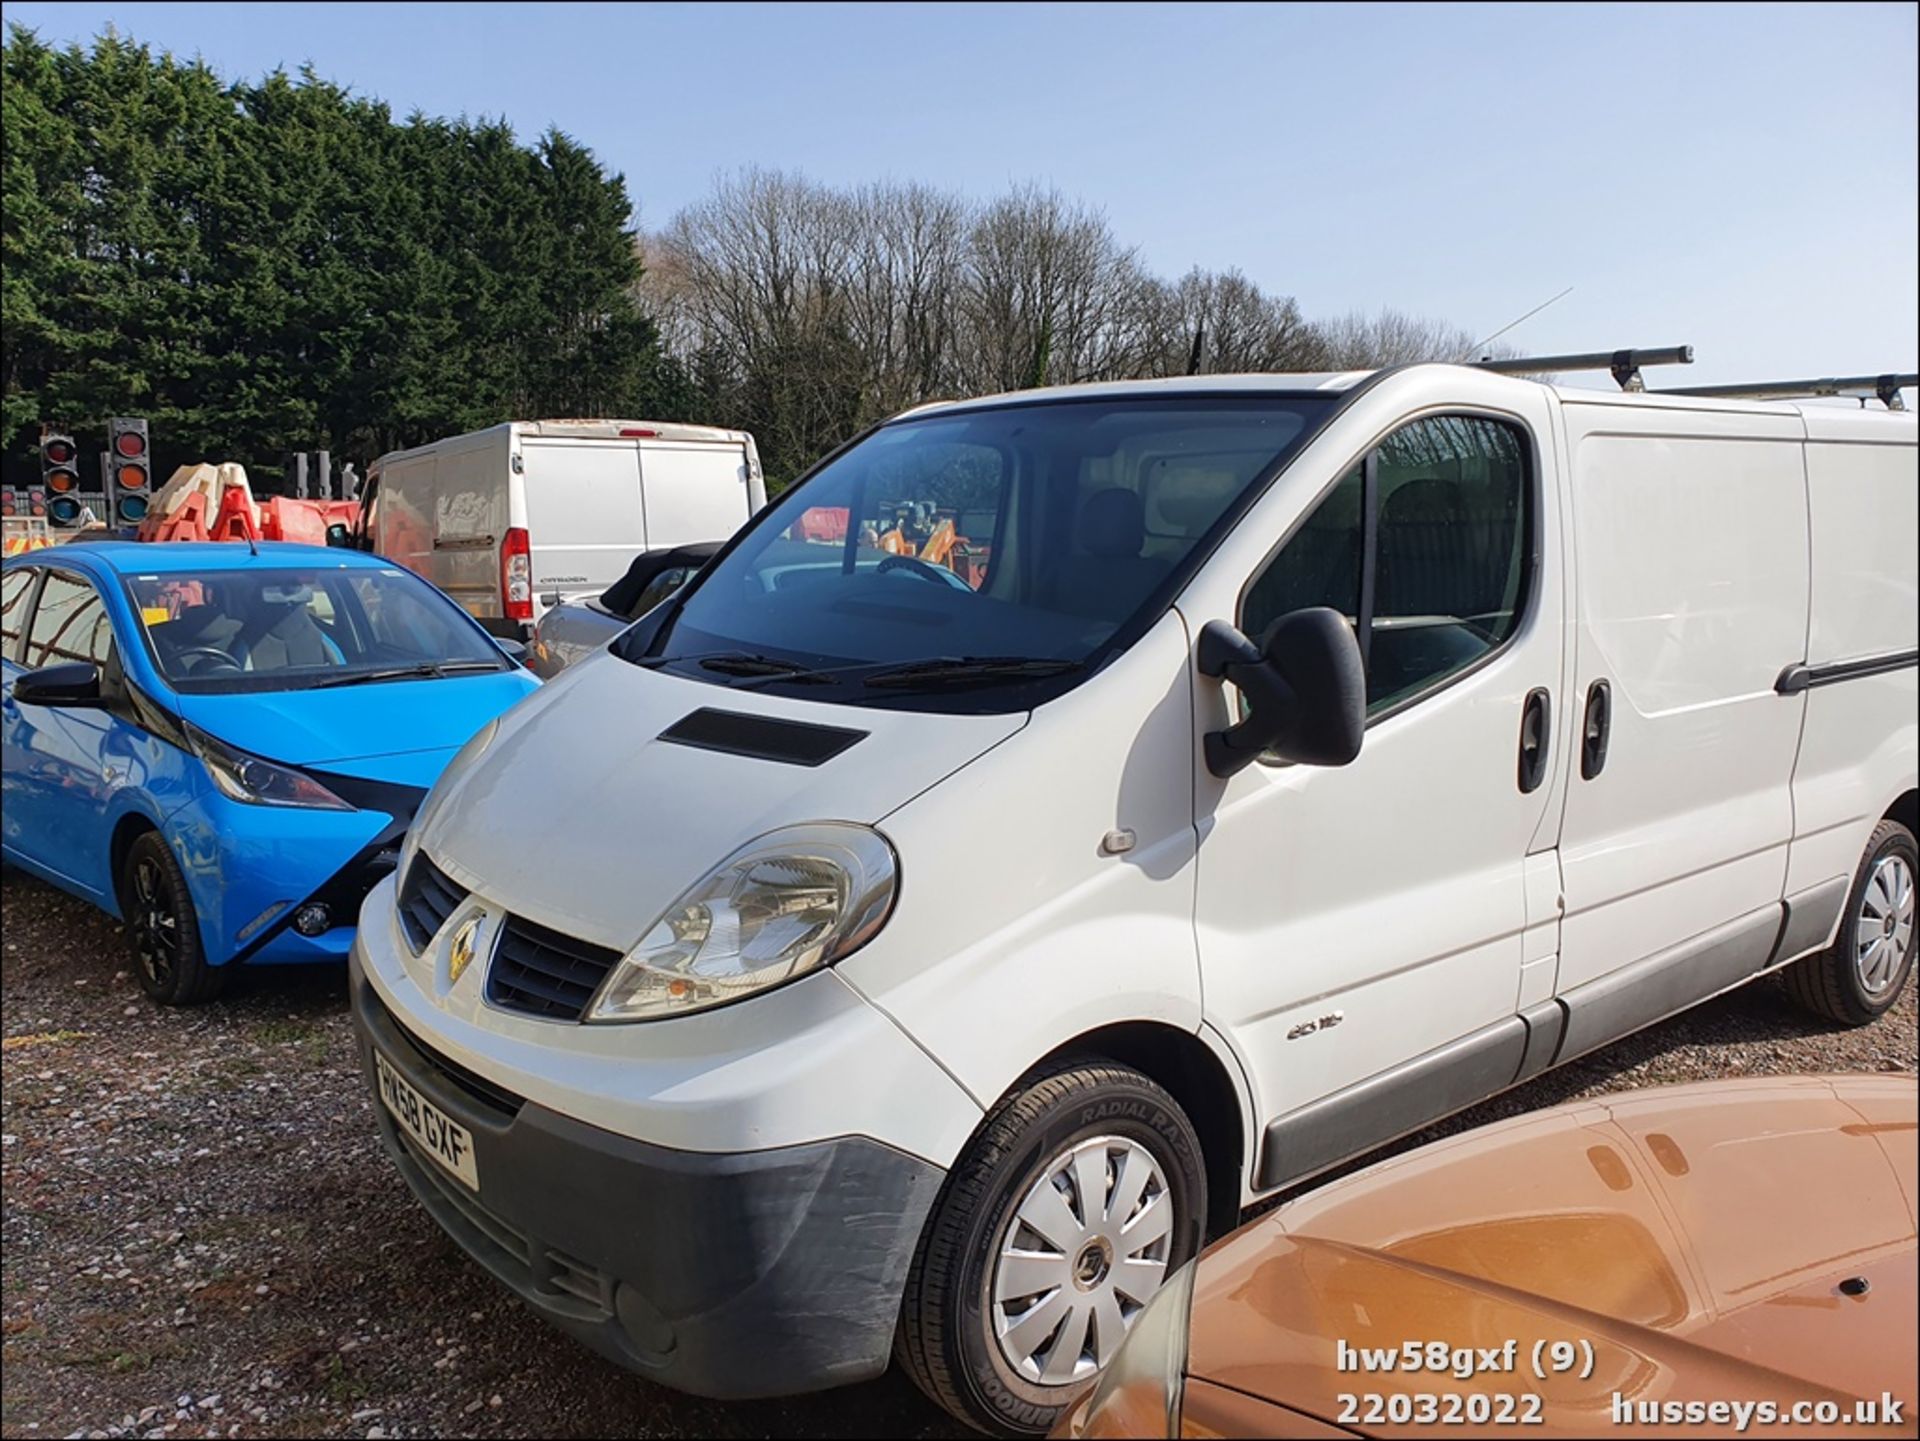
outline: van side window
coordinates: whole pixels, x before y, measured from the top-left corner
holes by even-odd
[[[1242,607],[1241,629],[1257,643],[1263,643],[1276,620],[1296,610],[1321,606],[1332,608],[1356,624],[1359,618],[1363,567],[1363,466],[1355,465],[1319,503],[1248,591]]]
[[[1393,433],[1333,487],[1249,588],[1242,606],[1241,628],[1258,643],[1281,616],[1306,606],[1330,605],[1355,623],[1366,664],[1369,714],[1376,714],[1434,688],[1504,644],[1519,628],[1531,567],[1532,502],[1527,443],[1517,426],[1481,417],[1443,416],[1416,421]]]

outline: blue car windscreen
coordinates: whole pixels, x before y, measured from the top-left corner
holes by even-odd
[[[405,570],[344,568],[232,569],[199,575],[161,573],[131,577],[129,587],[155,663],[175,689],[187,693],[297,689],[392,672],[435,673],[505,669],[510,663],[452,602]]]

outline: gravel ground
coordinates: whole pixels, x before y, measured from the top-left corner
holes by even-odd
[[[630,1377],[544,1326],[458,1252],[414,1203],[378,1148],[355,1057],[341,973],[254,972],[211,1007],[170,1013],[145,1002],[126,971],[118,928],[99,913],[15,872],[4,877],[4,1053],[0,1053],[4,1267],[5,1436],[674,1436],[927,1437],[965,1434],[896,1373],[864,1386],[791,1401],[726,1405],[686,1398]],[[1602,1091],[1720,1076],[1849,1070],[1914,1071],[1917,1058],[1915,988],[1877,1025],[1846,1033],[1809,1019],[1766,983],[1717,1001],[1578,1062],[1407,1142]]]

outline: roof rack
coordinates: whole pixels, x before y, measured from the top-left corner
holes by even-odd
[[[1568,371],[1609,370],[1623,391],[1638,392],[1646,389],[1639,373],[1642,366],[1692,364],[1694,350],[1689,344],[1668,347],[1629,349],[1553,356],[1504,359],[1485,357],[1472,364],[1499,374],[1544,374]]]
[[[1863,405],[1869,397],[1877,397],[1891,410],[1905,410],[1901,389],[1920,386],[1920,373],[1889,373],[1887,374],[1681,388],[1658,392],[1663,394],[1703,397],[1771,399],[1844,396],[1859,399]]]

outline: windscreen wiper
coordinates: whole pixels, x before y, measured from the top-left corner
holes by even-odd
[[[873,687],[905,687],[1047,677],[1084,669],[1083,661],[1012,656],[996,657],[943,657],[890,667],[866,677],[864,683]]]
[[[735,651],[725,651],[686,655],[657,655],[631,660],[631,664],[643,669],[658,670],[669,665],[696,664],[705,669],[743,678],[740,687],[760,682],[813,682],[835,673],[838,668],[820,669],[755,653]]]
[[[808,674],[814,669],[800,663],[757,654],[742,652],[725,652],[695,658],[702,668],[730,675],[787,679]]]
[[[448,675],[496,671],[502,668],[499,664],[477,661],[462,661],[427,662],[406,666],[399,666],[318,679],[312,688],[324,688],[407,679],[437,679]]]

